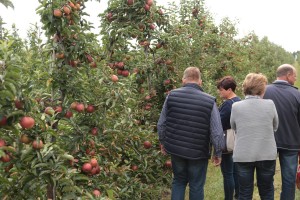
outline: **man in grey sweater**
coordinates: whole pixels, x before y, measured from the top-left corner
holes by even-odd
[[[279,125],[278,129],[275,134],[275,136],[279,158],[281,170],[282,183],[281,200],[295,200],[295,184],[298,161],[298,153],[300,150],[300,93],[294,85],[297,76],[296,69],[292,65],[284,64],[279,66],[276,73],[278,79],[268,86],[267,87],[264,97],[266,99],[272,99],[275,104],[278,113],[279,121]]]

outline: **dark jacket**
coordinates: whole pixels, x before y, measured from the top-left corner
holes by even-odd
[[[215,98],[203,92],[201,88],[195,84],[186,84],[184,87],[171,91],[168,97],[167,106],[166,131],[164,146],[168,153],[189,159],[195,159],[210,158],[210,122],[212,109],[215,101]]]
[[[222,126],[224,131],[231,128],[230,122],[230,118],[231,114],[232,104],[241,100],[238,96],[234,97],[235,98],[225,100],[221,106],[219,108],[221,118]]]
[[[300,93],[297,88],[293,86],[286,82],[280,81],[276,81],[269,85],[268,84],[264,97],[266,99],[272,99],[275,104],[277,111],[279,119],[279,125],[278,129],[275,134],[277,148],[281,149],[294,150],[300,151]]]

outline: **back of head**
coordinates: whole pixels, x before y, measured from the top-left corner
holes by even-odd
[[[282,65],[277,68],[276,75],[278,77],[282,77],[288,75],[289,73],[293,73],[295,69],[292,65],[288,64],[284,64]]]
[[[222,78],[218,81],[217,82],[217,88],[219,89],[224,88],[222,89],[228,90],[230,88],[234,93],[237,85],[236,82],[233,77],[229,76],[226,76]]]
[[[183,83],[192,82],[200,82],[201,80],[201,74],[199,68],[195,67],[189,67],[185,69],[183,76]]]
[[[267,77],[262,74],[253,73],[249,73],[246,77],[242,85],[244,94],[247,95],[257,95],[259,96],[264,94],[267,83]]]

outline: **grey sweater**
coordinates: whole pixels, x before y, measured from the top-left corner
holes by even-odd
[[[274,133],[277,130],[279,121],[275,105],[272,100],[261,99],[260,97],[256,96],[246,96],[245,100],[238,102],[234,103],[232,107],[231,118],[230,120],[231,126],[236,132],[235,149],[234,147],[233,158],[234,162],[251,162],[269,160],[275,160],[277,155],[277,151]]]

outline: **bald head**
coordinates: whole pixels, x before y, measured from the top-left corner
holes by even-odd
[[[288,64],[284,64],[278,67],[276,72],[277,80],[284,80],[291,84],[291,85],[295,85],[294,84],[296,80],[297,74],[295,67],[291,66],[293,65]]]

